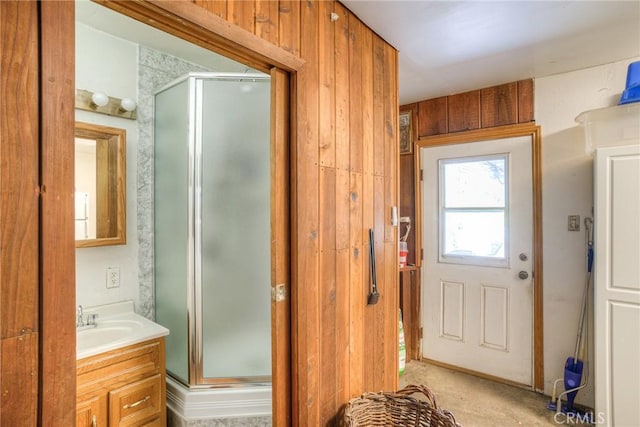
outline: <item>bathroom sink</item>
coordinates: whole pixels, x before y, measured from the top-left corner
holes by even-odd
[[[126,339],[132,332],[132,328],[125,326],[99,326],[95,328],[82,330],[77,333],[77,339],[78,343],[77,348],[78,351],[95,347],[99,347]]]
[[[169,330],[135,313],[132,302],[125,302],[85,309],[85,314],[96,314],[96,327],[77,329],[76,334],[76,358],[80,359],[97,354],[167,335]]]

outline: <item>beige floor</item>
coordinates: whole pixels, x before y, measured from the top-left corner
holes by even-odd
[[[454,414],[456,421],[466,427],[552,426],[577,424],[567,422],[563,414],[556,418],[559,422],[554,421],[554,412],[547,410],[548,397],[530,391],[507,385],[497,383],[473,376],[417,361],[410,361],[406,367],[405,373],[400,379],[400,389],[408,384],[422,384],[428,386],[436,396],[437,403],[441,408],[449,410]]]

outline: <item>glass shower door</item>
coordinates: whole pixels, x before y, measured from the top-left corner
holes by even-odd
[[[201,216],[196,221],[196,266],[197,300],[202,322],[200,338],[201,375],[204,382],[217,382],[225,378],[234,378],[246,381],[270,381],[271,369],[271,326],[270,281],[271,275],[270,170],[270,86],[268,78],[255,79],[202,79],[197,81],[196,128],[202,132],[196,135],[197,168],[196,173],[196,210]]]

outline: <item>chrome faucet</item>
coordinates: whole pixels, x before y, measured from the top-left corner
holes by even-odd
[[[83,309],[81,305],[78,305],[77,312],[77,318],[76,327],[81,327],[85,325],[84,323],[83,314]]]

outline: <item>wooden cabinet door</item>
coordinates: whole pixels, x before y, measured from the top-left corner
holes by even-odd
[[[76,410],[76,427],[107,427],[107,417],[108,413],[107,408],[107,395],[106,393],[82,401],[77,403]]]

